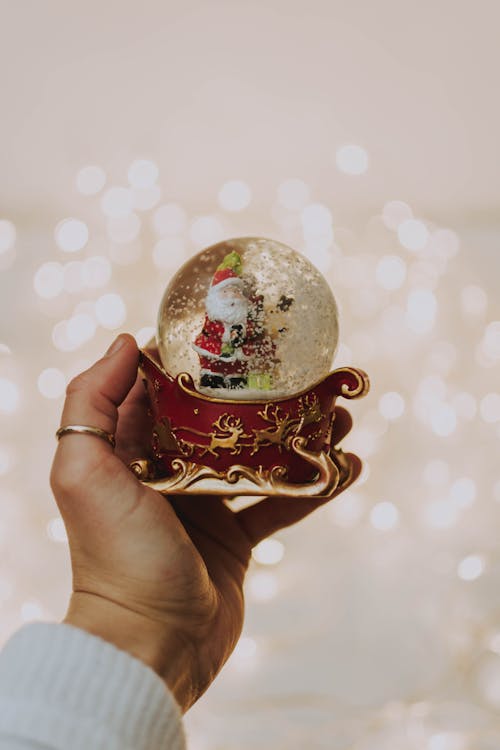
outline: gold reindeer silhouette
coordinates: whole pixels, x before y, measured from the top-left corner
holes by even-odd
[[[300,398],[298,412],[300,419],[299,425],[297,429],[297,434],[305,425],[316,423],[321,421],[323,417],[318,397],[315,393]]]
[[[254,434],[254,442],[252,448],[251,455],[253,455],[262,447],[273,445],[277,445],[281,453],[281,451],[291,430],[301,421],[297,418],[291,419],[289,413],[283,413],[279,406],[268,403],[263,411],[259,411],[258,414],[263,420],[273,425],[272,427],[266,428],[259,430],[253,430]]]
[[[321,421],[323,417],[317,395],[313,394],[300,399],[298,408],[297,417],[290,417],[290,413],[283,413],[279,406],[267,403],[264,410],[257,413],[264,420],[274,426],[260,430],[253,430],[254,438],[251,455],[255,454],[261,447],[276,445],[281,453],[284,445],[288,449],[291,438],[299,433],[304,426]]]
[[[228,414],[221,415],[213,424],[214,431],[208,435],[210,438],[210,444],[204,448],[200,455],[202,456],[209,452],[218,457],[217,449],[226,449],[230,450],[231,455],[240,455],[243,446],[238,442],[241,437],[250,437],[244,433],[244,426],[240,419]],[[221,434],[216,434],[215,430],[218,430]]]
[[[218,418],[212,425],[213,431],[209,433],[202,432],[191,427],[178,427],[177,431],[181,430],[211,439],[209,444],[192,443],[182,440],[184,451],[186,454],[189,446],[200,449],[199,457],[203,457],[208,452],[217,457],[219,457],[218,449],[230,450],[231,455],[239,455],[244,445],[238,442],[240,438],[247,438],[251,436],[244,434],[244,426],[239,417],[225,413]]]

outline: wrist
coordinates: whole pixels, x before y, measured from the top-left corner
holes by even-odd
[[[176,634],[171,631],[165,623],[157,621],[97,594],[85,592],[73,592],[64,622],[84,630],[112,644],[121,650],[138,659],[153,670],[164,680],[182,709],[186,710],[190,703],[190,689],[189,672],[184,651]]]

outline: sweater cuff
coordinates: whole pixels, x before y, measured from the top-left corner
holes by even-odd
[[[58,750],[89,750],[185,750],[185,745],[179,708],[162,679],[145,664],[109,643],[74,626],[65,624],[33,623],[24,626],[11,637],[0,653],[0,733],[36,741]]]

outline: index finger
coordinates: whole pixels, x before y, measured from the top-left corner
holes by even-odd
[[[138,349],[133,337],[127,334],[118,337],[105,355],[90,368],[73,379],[69,385],[61,419],[61,426],[76,425],[99,429],[111,435],[115,433],[118,416],[118,407],[122,402],[136,379],[138,360]],[[110,443],[94,435],[75,433],[66,433],[59,440],[52,471],[51,480],[55,489],[70,488],[76,489],[96,467],[114,451]]]

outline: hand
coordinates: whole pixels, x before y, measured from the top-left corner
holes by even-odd
[[[306,499],[267,498],[234,513],[221,497],[203,496],[165,497],[141,484],[127,467],[129,460],[144,456],[151,432],[144,388],[137,376],[138,350],[133,336],[125,334],[118,337],[106,355],[69,384],[61,424],[93,425],[116,435],[116,451],[102,439],[88,434],[65,434],[59,442],[52,469],[51,484],[68,533],[73,575],[73,592],[65,621],[106,639],[150,665],[167,683],[184,711],[205,691],[229,656],[241,632],[243,617],[243,583],[253,546],[266,537],[302,519],[325,501]],[[348,411],[336,409],[334,443],[338,443],[352,427]],[[359,475],[361,464],[356,456],[347,454],[353,465],[353,479]]]

